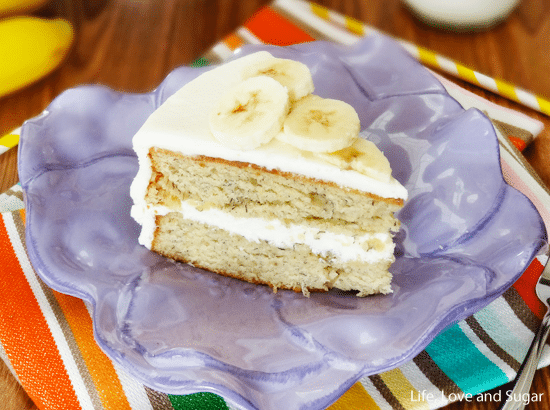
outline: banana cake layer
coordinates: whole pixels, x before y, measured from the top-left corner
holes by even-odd
[[[319,111],[302,102],[325,103],[322,98],[310,95],[313,88],[306,90],[307,97],[297,95],[300,91],[284,91],[281,98],[288,98],[282,109],[284,113],[255,135],[234,143],[241,132],[224,132],[225,120],[219,121],[220,109],[216,108],[219,101],[243,81],[244,74],[259,64],[272,64],[276,59],[266,52],[259,52],[235,60],[207,72],[180,89],[150,116],[132,141],[141,166],[130,190],[133,200],[132,215],[142,226],[139,243],[164,256],[221,274],[256,283],[266,284],[275,289],[291,289],[308,294],[310,290],[325,291],[332,288],[357,291],[358,296],[391,292],[391,275],[387,269],[394,260],[392,235],[400,226],[393,214],[402,207],[408,193],[391,175],[389,164],[375,146],[355,136],[347,137],[343,145],[330,139],[318,142],[325,152],[310,150],[307,138],[283,132],[285,121],[303,105],[308,113]],[[251,109],[248,101],[238,103],[230,114]],[[254,88],[251,93],[254,105],[259,99]],[[272,84],[260,78],[259,82],[271,90]],[[213,125],[212,112],[216,112],[218,124]],[[265,89],[260,89],[260,97],[265,98]],[[294,88],[292,84],[283,86],[285,90]],[[261,128],[271,119],[262,120]],[[255,104],[254,113],[262,108]],[[266,133],[275,133],[266,139]]]

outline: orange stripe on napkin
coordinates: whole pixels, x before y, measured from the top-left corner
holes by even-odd
[[[14,250],[9,244],[11,243],[3,218],[0,216],[0,259],[9,275],[4,275],[0,283],[0,337],[5,351],[23,387],[32,400],[39,408],[51,410],[81,409],[80,405],[54,340],[41,310],[27,281]]]
[[[299,43],[314,41],[315,39],[296,25],[279,14],[270,7],[264,7],[252,16],[244,25],[250,31],[263,42],[279,46],[286,46]]]
[[[538,259],[534,259],[519,279],[515,282],[513,286],[532,312],[540,319],[544,316],[545,308],[538,298],[535,292],[535,287],[542,272],[544,267]]]
[[[105,409],[122,410],[131,408],[117,374],[111,362],[97,344],[94,338],[92,320],[83,301],[80,299],[54,291],[53,293],[70,327],[85,363],[94,383],[96,390]]]
[[[527,142],[521,138],[513,136],[514,135],[508,135],[509,140],[510,140],[519,151],[523,151],[527,146]]]
[[[223,39],[223,43],[231,50],[233,51],[235,50],[244,44],[242,40],[234,33],[231,33]]]

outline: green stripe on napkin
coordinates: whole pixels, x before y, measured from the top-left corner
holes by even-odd
[[[204,392],[187,395],[170,395],[168,396],[175,410],[229,410],[229,409],[223,398],[212,393]]]
[[[454,381],[463,392],[474,395],[494,388],[508,382],[508,378],[504,372],[484,355],[478,349],[464,333],[457,323],[439,335],[427,346],[425,350],[444,373]],[[471,372],[474,367],[476,372]]]

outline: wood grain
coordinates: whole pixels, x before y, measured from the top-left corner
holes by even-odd
[[[38,115],[55,97],[68,88],[83,84],[102,84],[117,90],[132,92],[144,92],[154,89],[172,69],[191,62],[219,40],[239,26],[261,6],[268,4],[268,0],[62,0],[52,2],[37,13],[44,16],[61,15],[71,19],[77,31],[77,39],[69,57],[57,70],[47,77],[19,91],[0,99],[0,135],[20,126],[25,119]],[[550,99],[550,0],[524,0],[505,22],[487,31],[472,33],[457,33],[422,23],[398,0],[317,0],[318,3],[367,23],[389,34],[425,47],[459,62],[489,76],[502,79]],[[550,118],[471,85],[459,81],[463,86],[492,101],[521,111],[545,123],[545,130],[524,154],[547,185],[550,186]],[[0,362],[0,409],[37,409],[32,403],[4,365]],[[17,183],[17,151],[13,149],[0,156],[0,193]],[[550,370],[546,368],[537,372],[532,391],[543,395],[544,401],[530,404],[530,410],[550,410]],[[499,402],[488,398],[497,398],[499,390],[503,398],[509,385],[491,392],[493,396],[477,397],[483,400],[462,401],[449,405],[446,409],[465,410],[497,409]]]

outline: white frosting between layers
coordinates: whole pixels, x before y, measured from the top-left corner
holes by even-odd
[[[291,248],[296,244],[303,244],[308,246],[314,254],[322,256],[330,255],[343,262],[358,260],[369,263],[374,263],[384,260],[389,260],[393,257],[394,244],[389,233],[366,234],[356,239],[351,236],[323,231],[316,228],[297,225],[285,226],[278,220],[268,220],[261,218],[250,218],[236,217],[218,209],[211,209],[203,211],[198,210],[187,202],[183,202],[180,212],[185,219],[217,227],[233,234],[241,235],[251,242],[267,241],[271,245],[286,249]],[[165,215],[174,211],[164,206],[150,207],[145,215],[141,215],[143,222],[139,243],[150,249],[156,228],[155,221],[155,215]],[[385,245],[382,250],[371,249],[365,250],[362,245],[372,239],[377,239]]]

